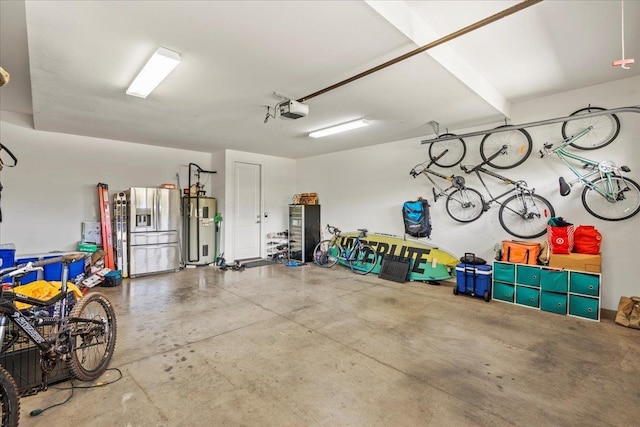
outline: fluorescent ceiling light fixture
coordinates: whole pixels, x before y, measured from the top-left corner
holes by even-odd
[[[355,129],[369,125],[371,123],[365,119],[359,119],[354,121],[348,122],[330,127],[309,133],[309,136],[313,138],[318,138],[327,136]]]
[[[177,52],[161,47],[159,47],[143,68],[126,91],[126,94],[142,98],[146,98],[164,79],[180,62],[180,54]]]

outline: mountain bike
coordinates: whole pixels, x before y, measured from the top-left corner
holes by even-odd
[[[40,366],[42,373],[42,384],[39,390],[46,390],[48,386],[47,378],[60,360],[66,363],[72,376],[80,381],[93,381],[102,375],[107,368],[114,352],[116,337],[116,315],[110,302],[102,293],[91,292],[76,301],[74,293],[67,285],[69,263],[85,258],[85,254],[72,254],[59,257],[6,268],[0,270],[0,279],[11,278],[15,281],[6,289],[2,288],[0,295],[0,335],[1,349],[3,353],[17,342],[30,342],[37,347],[40,355]],[[43,300],[19,294],[19,278],[33,271],[41,270],[43,265],[61,262],[63,266],[60,290],[58,294],[47,300]],[[0,366],[0,404],[2,408],[2,426],[17,426],[19,421],[20,396],[16,383],[8,371]],[[15,303],[21,303],[29,307],[19,310]]]
[[[546,233],[548,219],[556,215],[550,202],[541,196],[535,194],[535,189],[529,188],[524,180],[515,180],[505,177],[483,167],[486,163],[491,165],[491,161],[509,151],[511,147],[505,146],[481,163],[472,167],[461,165],[461,169],[466,173],[475,173],[491,199],[487,200],[477,191],[470,188],[458,189],[451,193],[446,202],[446,211],[454,220],[465,223],[477,220],[494,202],[500,205],[498,215],[499,221],[504,230],[516,237],[527,239],[539,237]],[[499,195],[493,196],[482,178],[482,174],[488,175],[502,181],[504,184],[511,185],[510,189]],[[498,200],[510,195],[503,201]]]
[[[493,133],[489,131],[483,138],[480,144],[480,155],[487,164],[497,169],[510,169],[523,163],[530,156],[533,144],[530,134],[523,128]],[[455,166],[462,161],[466,153],[466,142],[461,138],[449,138],[457,135],[446,133],[438,136],[439,139],[447,136],[447,140],[431,142],[429,146],[429,157],[434,160],[435,165],[445,168]],[[500,156],[494,156],[495,152],[500,152]],[[507,125],[495,128],[499,129]]]
[[[631,179],[625,177],[621,174],[630,172],[630,168],[626,166],[616,166],[612,161],[598,161],[579,156],[566,150],[567,145],[575,146],[577,140],[588,134],[594,129],[590,126],[576,135],[567,139],[556,148],[550,143],[545,143],[540,153],[541,157],[555,153],[573,173],[577,179],[567,183],[563,176],[559,178],[560,195],[565,196],[569,194],[573,185],[580,182],[584,185],[582,196],[582,203],[585,209],[596,218],[609,221],[618,221],[634,217],[640,210],[640,185]],[[582,163],[589,172],[583,173],[579,172],[569,161],[569,159]],[[588,179],[595,176],[593,180]]]
[[[321,267],[329,268],[334,266],[339,260],[349,264],[352,271],[357,274],[366,274],[372,271],[377,263],[377,254],[370,246],[362,242],[361,239],[367,236],[368,229],[358,229],[359,233],[351,247],[344,247],[341,243],[341,231],[336,227],[327,225],[327,230],[333,237],[328,240],[324,240],[317,244],[314,250],[313,255],[314,263]]]

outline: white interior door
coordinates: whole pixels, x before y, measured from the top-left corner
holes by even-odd
[[[239,162],[235,162],[234,166],[235,188],[235,206],[234,229],[234,255],[235,259],[255,258],[260,257],[261,227],[261,165]]]

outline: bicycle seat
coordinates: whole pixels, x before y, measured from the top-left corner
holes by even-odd
[[[360,237],[366,237],[368,230],[366,229],[357,229],[361,234],[360,233]]]

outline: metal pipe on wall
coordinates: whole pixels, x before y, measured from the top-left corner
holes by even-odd
[[[478,131],[448,136],[438,137],[431,139],[421,141],[421,144],[427,144],[439,141],[444,141],[469,137],[478,136],[515,130],[519,129],[546,125],[598,116],[603,115],[607,115],[625,112],[631,112],[640,113],[640,106],[629,106],[599,111],[583,114],[544,120],[516,125],[503,126],[498,128],[491,129],[483,131]]]

